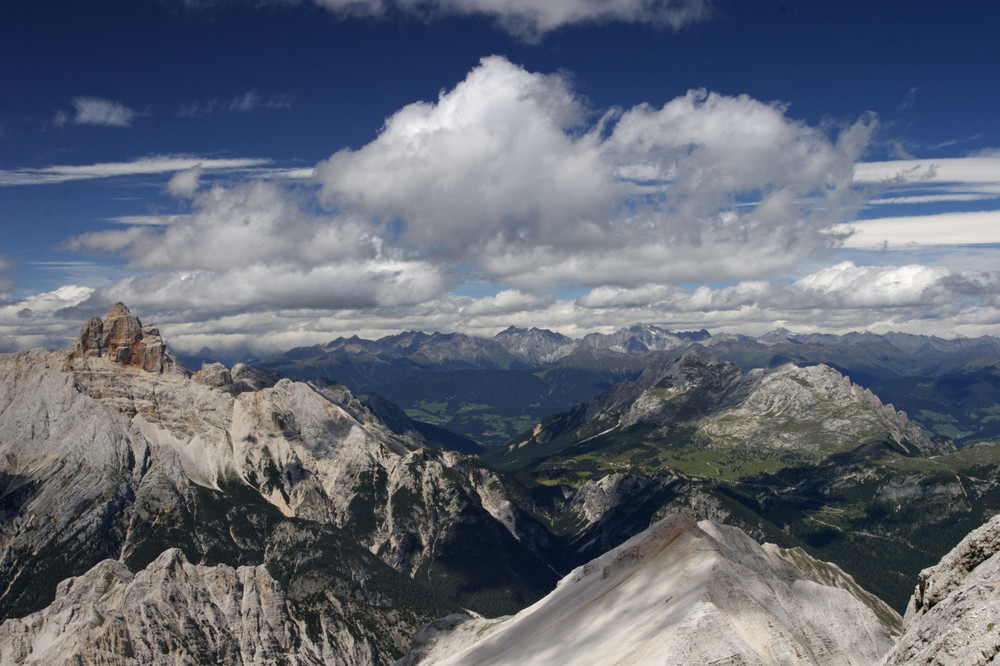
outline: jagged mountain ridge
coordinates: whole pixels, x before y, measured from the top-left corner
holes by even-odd
[[[505,663],[559,664],[572,663],[672,664],[873,664],[893,645],[892,631],[898,632],[900,617],[878,600],[864,594],[850,578],[834,566],[816,561],[801,552],[790,553],[771,545],[760,546],[737,529],[675,513],[610,552],[572,571],[548,596],[512,617],[489,620],[452,616],[421,630],[400,666]]]
[[[2,617],[16,617],[49,605],[62,578],[82,574],[104,559],[118,560],[137,573],[152,565],[167,547],[179,546],[192,564],[263,565],[283,586],[297,623],[320,630],[311,640],[320,652],[333,650],[345,631],[357,638],[356,658],[342,663],[384,663],[403,648],[409,632],[448,603],[488,609],[517,608],[546,592],[557,576],[527,544],[535,523],[510,501],[500,479],[474,458],[429,448],[416,432],[396,433],[342,387],[311,385],[278,378],[244,366],[207,366],[192,375],[165,350],[155,327],[145,327],[120,304],[103,319],[88,321],[76,346],[56,352],[37,350],[0,357],[0,462],[3,520],[0,535],[0,569],[6,584],[0,595]],[[401,603],[416,605],[400,617],[392,633],[384,630]]]
[[[443,666],[462,663],[666,663],[670,664],[845,663],[903,666],[909,664],[958,664],[978,666],[1000,663],[1000,516],[995,516],[969,534],[933,566],[921,571],[903,619],[861,589],[837,567],[813,559],[799,550],[785,550],[770,544],[760,546],[735,529],[677,514],[666,518],[612,551],[571,572],[550,595],[515,616],[490,620],[454,614],[427,625],[414,638],[412,649],[397,666]],[[675,620],[669,611],[688,602]],[[698,559],[715,557],[711,566],[699,565]],[[760,598],[753,593],[762,582],[766,590]],[[554,636],[574,636],[573,641],[559,642]]]
[[[931,376],[992,365],[1000,353],[1000,338],[992,337],[944,339],[939,337],[900,333],[796,334],[781,328],[757,337],[729,334],[711,334],[707,331],[675,332],[649,324],[636,324],[608,334],[591,333],[577,339],[540,328],[523,329],[512,326],[490,338],[454,333],[426,333],[410,331],[373,340],[340,337],[326,344],[298,348],[256,360],[255,366],[281,371],[284,375],[312,379],[320,366],[337,367],[352,356],[369,362],[369,375],[359,371],[357,381],[371,383],[367,386],[356,386],[342,379],[353,390],[360,391],[398,379],[398,376],[378,377],[377,364],[396,365],[396,376],[414,371],[443,371],[462,368],[489,369],[523,369],[545,365],[586,350],[600,350],[623,354],[638,352],[680,352],[694,344],[711,348],[717,357],[739,363],[744,369],[775,366],[790,362],[802,365],[822,363],[855,372],[854,381],[863,385],[880,380],[906,376]]]
[[[215,663],[272,664],[283,660],[291,664],[324,664],[321,648],[311,643],[304,626],[291,618],[282,589],[261,564],[255,567],[199,566],[189,564],[179,549],[166,550],[150,566],[134,574],[121,562],[106,559],[81,576],[61,582],[54,602],[41,611],[0,625],[0,664],[49,664],[70,663],[84,655],[91,664],[141,664],[194,662],[209,659]]]

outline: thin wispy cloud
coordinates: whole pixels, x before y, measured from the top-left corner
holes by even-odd
[[[242,94],[229,99],[215,99],[207,101],[197,101],[183,104],[178,108],[177,115],[182,118],[191,118],[218,113],[248,113],[260,111],[271,111],[287,109],[291,108],[293,99],[292,95],[284,93],[277,93],[264,95],[254,90],[249,90]]]
[[[900,221],[899,206],[921,206],[930,204],[958,206],[964,204],[977,204],[994,209],[989,202],[994,201],[1000,203],[1000,157],[990,152],[963,158],[920,160],[911,159],[883,162],[865,162],[856,165],[854,171],[855,182],[878,193],[866,202],[870,217],[891,218],[876,225],[881,229],[906,227],[905,221]],[[988,236],[996,235],[986,230],[990,226],[1000,228],[998,215],[976,218],[965,216],[971,211],[956,209],[933,220],[925,214],[914,220],[914,232],[926,236],[922,230],[939,224],[936,235],[946,244],[951,222],[956,224],[954,238],[964,238],[972,224],[979,225]],[[877,227],[862,221],[861,226],[872,232]],[[897,234],[892,233],[893,240],[899,240]],[[879,214],[879,210],[892,211]]]
[[[57,111],[53,119],[53,125],[61,127],[68,123],[76,125],[88,125],[125,128],[131,126],[139,113],[119,102],[97,97],[76,97],[71,101],[75,112],[71,114],[64,110]]]
[[[975,245],[1000,244],[1000,211],[951,212],[929,215],[917,215],[902,217],[886,217],[852,222],[848,225],[853,232],[844,242],[844,247],[860,249],[891,249],[919,246]]]
[[[643,24],[677,30],[709,19],[713,16],[712,0],[546,0],[508,0],[501,2],[493,0],[311,0],[314,4],[324,8],[341,17],[387,17],[395,15],[411,15],[426,19],[444,16],[484,16],[494,19],[502,29],[526,41],[538,41],[548,33],[567,26],[616,22]],[[178,0],[189,8],[203,8],[215,4],[217,0]]]
[[[58,165],[7,170],[0,170],[0,186],[19,186],[52,184],[72,181],[172,173],[199,168],[204,171],[231,172],[248,171],[265,167],[272,162],[267,158],[205,158],[194,156],[150,156],[124,162],[108,162],[79,165]]]
[[[856,182],[889,185],[907,185],[933,183],[978,183],[993,184],[1000,183],[1000,156],[988,153],[964,158],[930,159],[916,159],[875,162],[863,162],[856,165],[854,178]]]
[[[109,218],[104,218],[105,221],[123,225],[134,226],[164,226],[186,217],[181,215],[168,214],[166,215],[139,215],[121,216]]]

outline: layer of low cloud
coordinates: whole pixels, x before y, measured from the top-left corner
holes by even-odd
[[[166,281],[129,280],[101,289],[70,287],[0,307],[0,348],[11,349],[38,345],[61,346],[75,337],[83,320],[106,311],[114,301],[123,300],[145,321],[158,323],[171,348],[192,352],[206,346],[221,350],[240,348],[261,353],[326,342],[340,335],[375,338],[405,330],[457,331],[490,337],[509,325],[550,328],[578,338],[592,331],[607,332],[638,321],[657,324],[673,330],[708,329],[714,333],[761,334],[780,325],[800,332],[901,331],[945,336],[994,334],[1000,321],[1000,271],[955,271],[938,265],[862,266],[842,261],[791,282],[747,281],[721,287],[700,286],[692,288],[652,284],[632,288],[598,287],[573,300],[507,290],[480,298],[412,292],[383,300],[362,288],[364,281],[345,280],[347,271],[365,271],[365,263],[346,264],[338,275],[331,267],[307,275],[290,266],[285,276],[251,267],[220,275],[175,273]],[[276,280],[290,282],[269,287],[276,293],[293,287],[300,295],[277,307],[259,292]],[[325,297],[316,280],[323,282],[335,295]],[[395,286],[377,278],[372,288]],[[218,290],[219,299],[208,298],[209,290]]]
[[[34,295],[11,302],[0,302],[0,352],[9,352],[38,347],[58,348],[69,344],[75,337],[83,323],[90,317],[88,306],[84,305],[82,311],[74,308],[88,302],[95,292],[94,288],[72,285],[67,285],[53,291]]]

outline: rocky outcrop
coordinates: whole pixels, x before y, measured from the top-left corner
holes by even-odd
[[[70,366],[76,359],[100,357],[106,358],[121,366],[141,369],[150,372],[159,373],[176,368],[182,368],[181,364],[168,352],[157,328],[151,325],[144,326],[136,316],[132,315],[127,307],[119,302],[113,306],[103,319],[96,316],[83,325],[78,339],[70,352],[67,362]]]
[[[898,616],[882,603],[878,614],[855,595],[850,578],[831,565],[813,560],[799,550],[794,559],[778,549],[762,547],[737,529],[676,514],[661,521],[610,552],[568,574],[551,594],[515,616],[493,620],[451,616],[425,628],[417,635],[411,652],[398,666],[494,663],[566,664],[571,663],[672,664],[873,664],[894,644],[891,634],[878,616],[898,622]]]
[[[904,632],[898,643],[882,661],[883,666],[900,666],[904,664],[959,664],[977,666],[1000,663],[1000,515],[970,534],[936,565],[921,572],[916,589],[904,616]]]
[[[640,421],[665,422],[669,420],[690,420],[702,415],[740,402],[753,387],[754,381],[746,376],[736,364],[719,360],[697,345],[687,348],[677,359],[662,359],[655,361],[634,381],[621,382],[593,399],[587,409],[587,419],[617,414],[623,425],[631,425]]]
[[[607,349],[625,353],[635,351],[657,350],[664,351],[685,347],[691,344],[708,340],[711,336],[707,331],[703,330],[696,332],[673,332],[654,326],[646,324],[636,324],[629,327],[619,329],[612,333],[605,335],[597,333],[592,333],[585,336],[579,341],[579,346],[584,347]]]

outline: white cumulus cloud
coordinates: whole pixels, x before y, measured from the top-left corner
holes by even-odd
[[[93,288],[74,285],[67,285],[52,291],[33,295],[13,302],[0,302],[0,351],[7,352],[42,346],[53,348],[65,345],[77,335],[82,324],[92,315],[73,309],[86,301],[95,293]]]
[[[382,223],[384,233],[426,256],[474,267],[490,278],[530,291],[562,283],[635,285],[646,282],[760,276],[795,263],[837,242],[822,230],[853,215],[852,166],[874,121],[866,117],[844,133],[840,144],[814,128],[788,118],[780,105],[695,90],[658,108],[645,105],[626,110],[614,110],[597,118],[562,77],[527,72],[502,57],[488,57],[452,90],[443,92],[435,103],[412,103],[389,118],[376,140],[357,150],[343,149],[315,168],[323,202],[332,209],[353,211]]]

